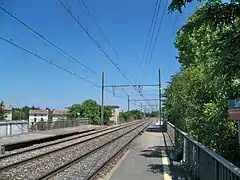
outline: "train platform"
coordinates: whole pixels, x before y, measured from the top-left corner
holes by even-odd
[[[31,145],[31,142],[45,140],[47,141],[53,139],[58,139],[76,134],[80,134],[86,132],[88,132],[96,130],[103,128],[107,128],[105,126],[85,125],[79,125],[81,126],[65,128],[55,129],[43,131],[31,132],[17,135],[11,136],[0,137],[0,147],[1,149],[0,154],[4,152],[6,150],[8,150],[7,147],[10,147],[10,150],[12,146],[21,146],[21,144],[25,144],[30,143]]]
[[[146,179],[153,180],[172,180],[174,179],[179,180],[183,180],[187,179],[187,173],[182,167],[179,162],[175,162],[169,158],[174,151],[173,145],[167,133],[163,132],[163,130],[159,126],[154,123],[147,128],[145,132],[134,141],[126,154],[122,158],[112,171],[108,175],[107,179],[114,180],[148,180]]]

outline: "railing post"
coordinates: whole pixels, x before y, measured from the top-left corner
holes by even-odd
[[[218,163],[215,159],[214,162],[215,160],[214,167],[214,172],[215,170],[214,175],[215,173],[214,177],[215,176],[214,180],[218,180],[219,178],[219,168]]]
[[[21,122],[21,128],[22,134],[24,131],[23,122],[22,124]]]
[[[188,169],[189,167],[189,143],[187,139],[186,142],[186,158],[185,156],[186,160],[185,158],[185,163]]]
[[[184,136],[183,139],[183,160],[184,164],[186,161],[186,157],[187,149],[185,148],[187,148],[186,144],[187,146],[186,142],[186,138]]]
[[[6,126],[6,130],[5,135],[8,136],[8,124],[7,122],[5,128]]]
[[[5,152],[5,145],[1,145],[0,148],[0,154],[4,154]]]
[[[10,127],[9,125],[10,130],[9,128],[10,132],[10,137],[12,134],[12,125],[13,124],[9,123]]]

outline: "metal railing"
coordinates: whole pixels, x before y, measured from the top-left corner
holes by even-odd
[[[90,120],[86,118],[82,118],[84,119],[65,120],[49,121],[31,122],[26,121],[28,120],[24,120],[4,121],[0,121],[0,137],[10,136],[15,135],[21,134],[29,132],[33,132],[40,131],[56,129],[62,128],[75,127],[82,125],[88,125],[90,124]]]
[[[198,142],[189,137],[188,134],[182,131],[177,128],[171,123],[167,122],[167,132],[171,139],[177,150],[183,151],[183,162],[190,174],[193,179],[206,180],[240,180],[240,169],[209,148]]]
[[[9,136],[13,135],[20,134],[24,133],[28,131],[28,122],[23,120],[21,121],[0,121],[0,137],[5,136]]]
[[[40,131],[56,129],[72,127],[76,127],[82,125],[89,125],[89,119],[77,119],[73,120],[65,120],[49,121],[31,122],[29,122],[28,130],[29,132]]]

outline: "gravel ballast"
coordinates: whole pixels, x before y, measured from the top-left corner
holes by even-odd
[[[144,127],[142,126],[127,134],[113,142],[105,146],[98,151],[92,154],[86,158],[68,168],[49,179],[52,180],[65,180],[69,179],[74,180],[83,180],[85,179],[97,170],[106,162],[116,153],[122,149],[122,148],[128,144],[128,142],[132,140],[138,133],[144,129]]]
[[[117,137],[121,134],[123,134],[127,132],[132,129],[136,128],[139,124],[139,123],[126,128],[122,129],[100,137],[85,142],[62,150],[60,151],[55,152],[39,158],[17,166],[8,170],[2,171],[0,173],[0,179],[5,180],[15,180],[22,179],[26,180],[35,179],[49,172],[56,170],[58,166],[59,167],[73,160],[78,158],[83,155],[93,150],[111,140]]]
[[[44,146],[45,147],[40,148],[27,152],[23,152],[23,153],[8,157],[0,160],[0,168],[2,168],[6,166],[8,166],[21,161],[25,159],[31,158],[54,150],[68,146],[72,144],[78,143],[90,138],[93,137],[103,134],[107,132],[113,131],[113,129],[106,129],[106,131],[101,132],[93,134],[88,136],[84,136],[84,134],[80,136],[81,135],[76,136],[80,138],[71,140],[71,138],[67,138],[70,140],[68,141],[60,142],[51,146],[46,146],[46,147],[44,145],[47,144],[49,143],[43,143],[45,144],[41,146]],[[88,134],[90,134],[89,132]]]

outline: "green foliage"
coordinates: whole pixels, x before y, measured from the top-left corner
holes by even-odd
[[[40,108],[32,106],[32,107],[25,106],[21,108],[13,108],[12,113],[12,119],[15,120],[27,120],[29,117],[29,110],[34,109],[40,109]]]
[[[105,106],[104,109],[104,124],[108,125],[111,117],[112,117],[113,107],[111,106]]]
[[[78,118],[82,111],[81,104],[73,104],[72,106],[68,108],[69,110],[69,117],[70,119],[74,119]]]
[[[80,110],[80,116],[83,117],[88,118],[92,121],[89,123],[94,124],[99,124],[100,120],[100,108],[98,104],[94,101],[90,99],[85,101],[81,104],[80,108],[81,112]]]
[[[226,14],[228,15],[224,17],[229,17],[230,14],[235,15],[233,14],[237,14],[237,11],[233,11],[235,10],[231,8],[232,7],[221,9],[224,11],[220,12],[215,10],[217,9],[212,9],[212,5],[223,5],[224,0],[195,0],[197,2],[201,3],[203,2],[208,4],[210,8],[209,9],[209,13],[211,13],[210,10],[212,10],[212,13],[216,14],[219,13],[219,17],[215,17],[215,19],[222,19],[224,16],[220,14],[222,13]],[[182,13],[182,9],[185,8],[188,3],[192,3],[194,0],[172,0],[168,8],[169,11],[172,12],[177,11],[181,13]],[[239,4],[239,0],[230,0],[230,4]]]
[[[6,117],[6,113],[4,109],[4,103],[5,102],[1,101],[0,106],[0,120],[4,120]]]
[[[97,104],[97,102],[93,100],[90,99],[85,101],[81,104],[75,104],[70,107],[69,106],[70,114],[71,115],[69,115],[71,119],[82,118],[88,118],[92,121],[89,122],[92,124],[101,124],[100,120],[101,110],[101,106]],[[105,106],[104,109],[104,124],[108,124],[112,116],[112,112],[113,108],[110,106]]]
[[[216,25],[214,21],[203,21],[199,23],[200,17],[206,17],[207,13],[204,9],[208,9],[207,5],[205,5],[192,15],[186,24],[179,30],[175,44],[178,50],[178,59],[181,65],[180,72],[173,76],[169,85],[165,92],[167,98],[164,110],[164,115],[179,128],[189,133],[192,137],[218,152],[223,156],[237,165],[239,165],[240,151],[238,144],[236,130],[236,121],[232,121],[228,119],[227,108],[227,99],[240,98],[240,20],[237,16],[229,22],[225,21],[221,26]]]
[[[138,110],[132,110],[130,111],[124,112],[120,112],[120,121],[125,122],[136,120],[144,118],[144,113]]]
[[[152,111],[151,113],[147,113],[146,116],[149,117],[159,117],[159,111]]]

